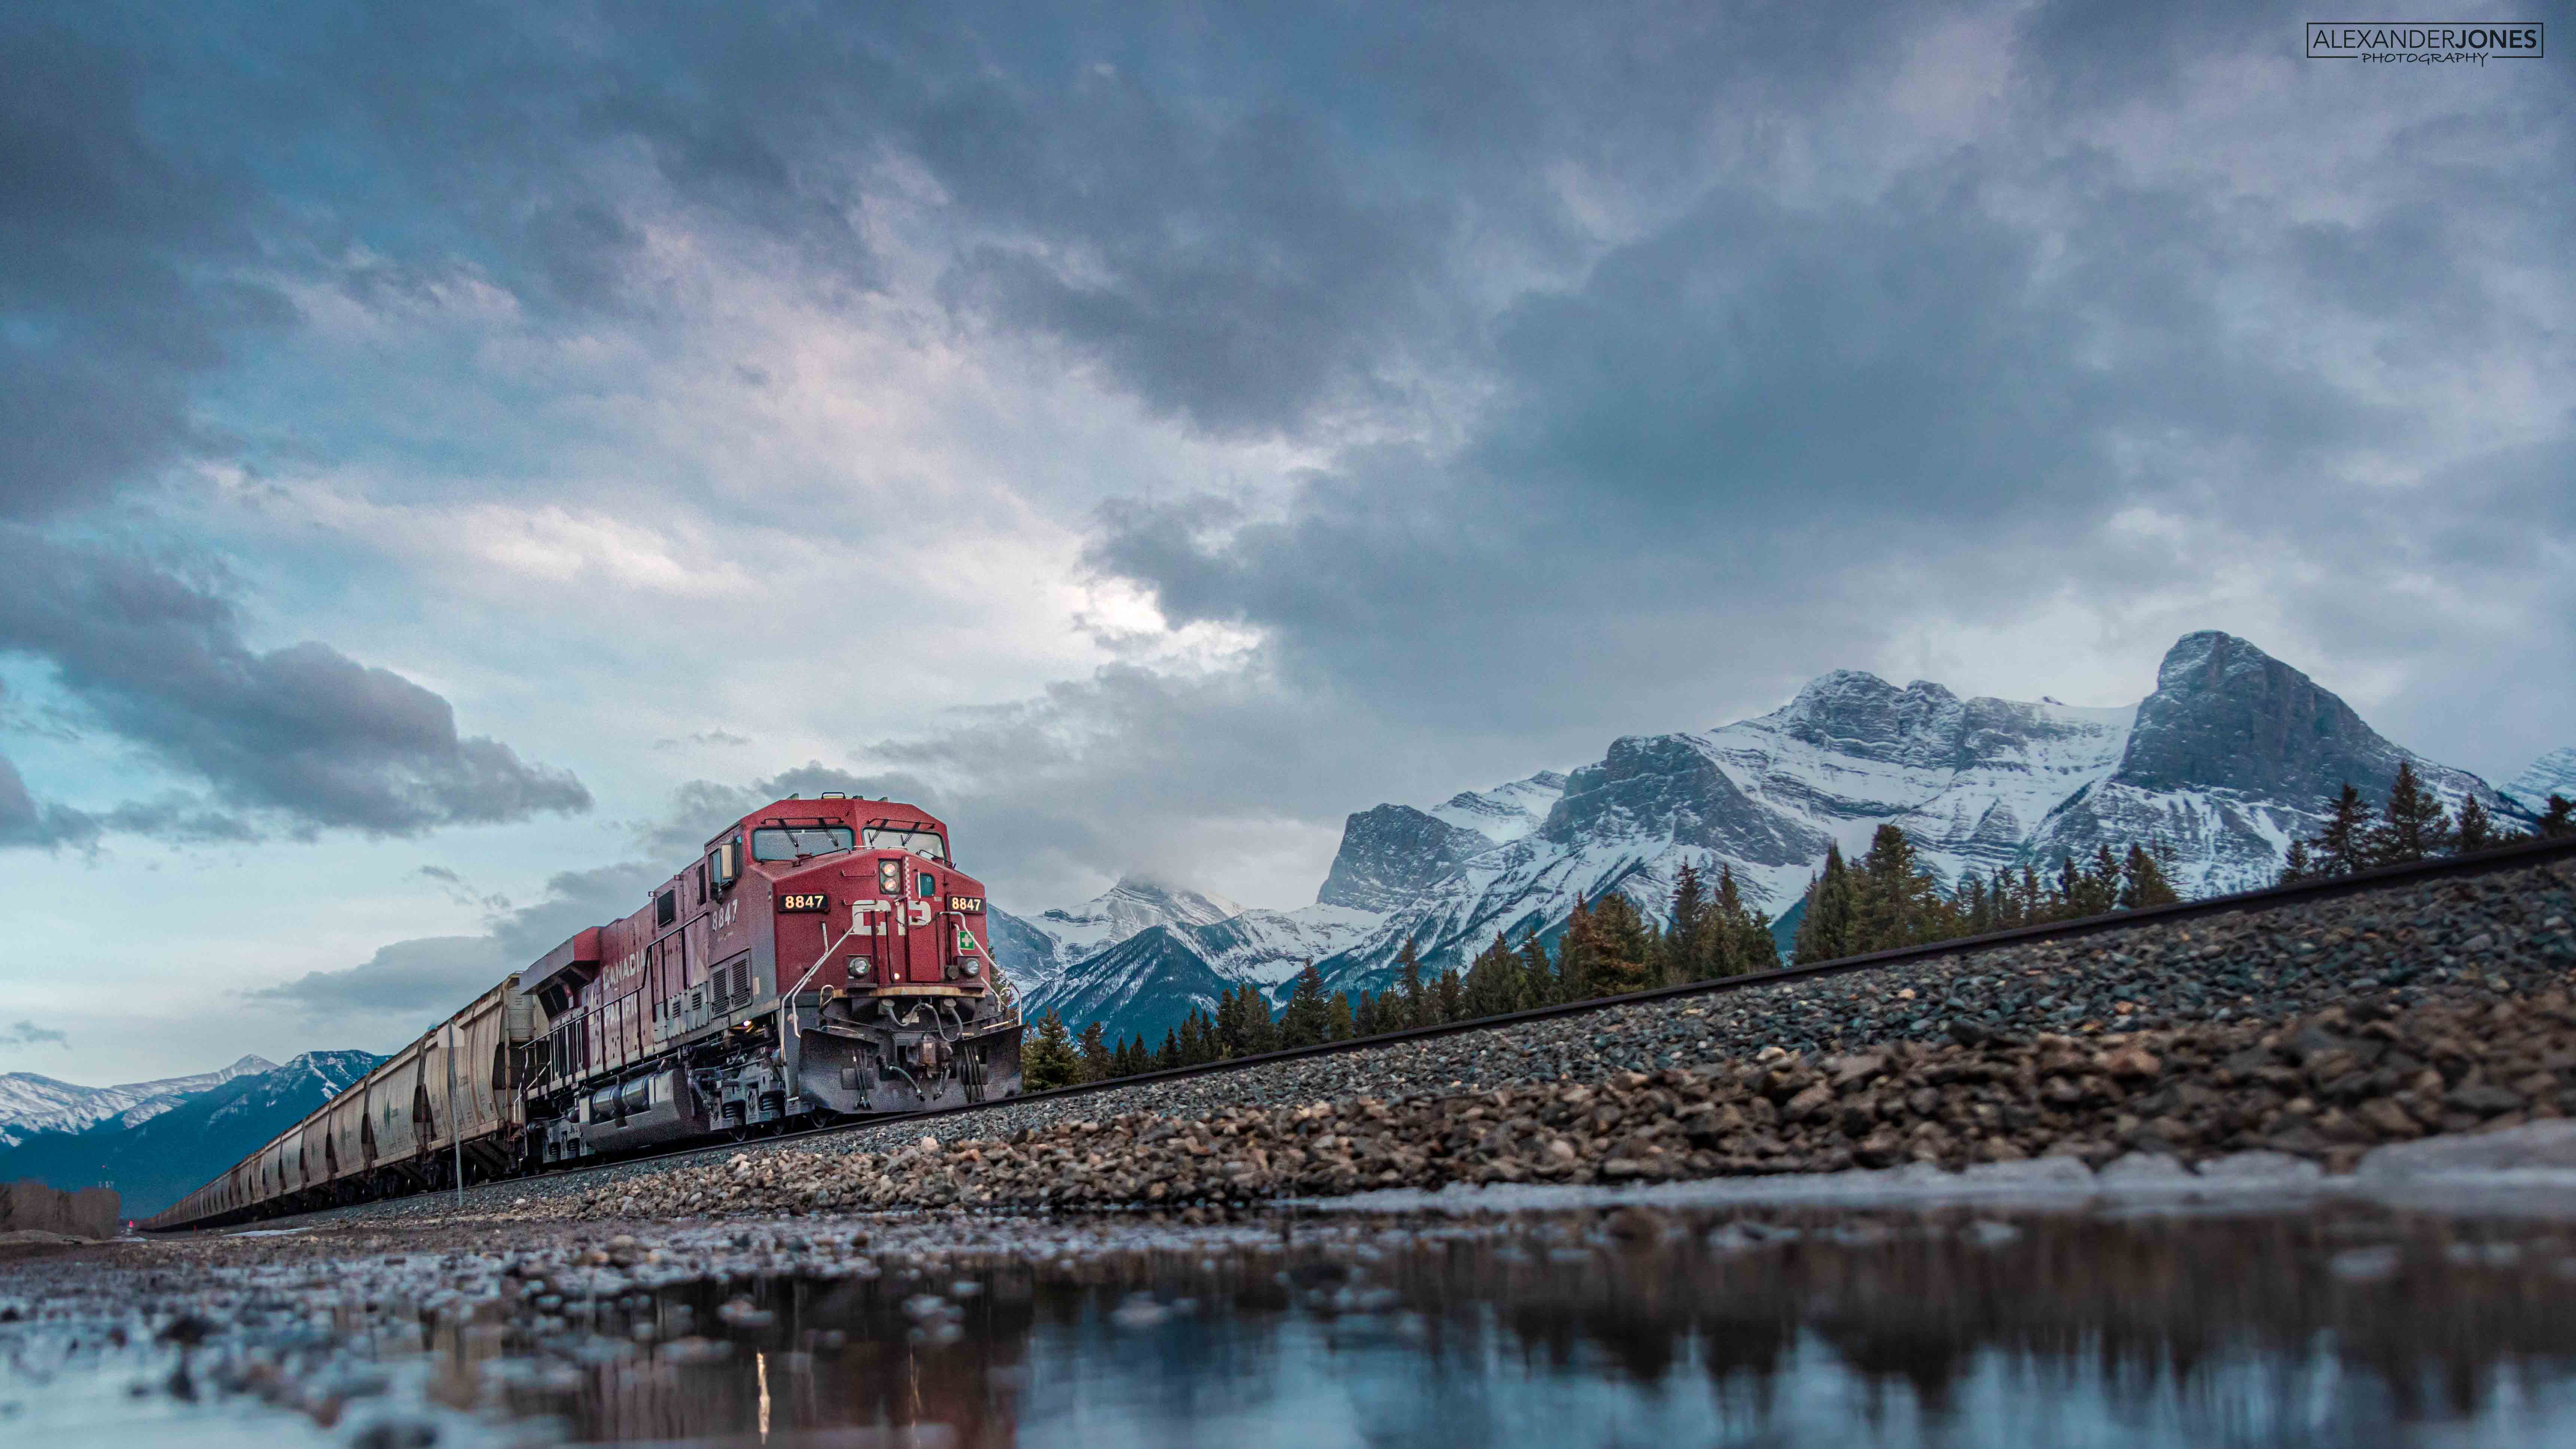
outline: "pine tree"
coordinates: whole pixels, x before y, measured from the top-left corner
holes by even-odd
[[[2172,886],[2158,857],[2144,846],[2132,844],[2122,867],[2117,902],[2118,909],[2134,910],[2177,903],[2180,897]]]
[[[1730,866],[1722,864],[1708,930],[1712,943],[1707,964],[1709,976],[1729,976],[1776,969],[1780,963],[1770,921],[1745,903]]]
[[[1320,1044],[1328,1038],[1330,1019],[1322,979],[1310,959],[1301,969],[1280,1019],[1279,1040],[1282,1047],[1296,1047]]]
[[[1443,969],[1435,980],[1429,994],[1439,1021],[1446,1023],[1464,1020],[1467,1016],[1463,981],[1459,972],[1453,967]]]
[[[1589,915],[1589,952],[1585,996],[1600,997],[1644,989],[1655,984],[1650,967],[1654,944],[1641,912],[1623,895],[1613,892],[1603,894]]]
[[[1852,955],[1855,930],[1856,903],[1850,874],[1836,845],[1830,845],[1821,871],[1812,879],[1805,897],[1805,908],[1793,942],[1792,957],[1793,964],[1811,964]]]
[[[1562,984],[1539,930],[1534,927],[1521,948],[1523,993],[1522,1009],[1535,1009],[1569,999],[1562,991]]]
[[[1035,1035],[1027,1039],[1022,1054],[1022,1077],[1025,1090],[1035,1092],[1076,1084],[1081,1078],[1081,1062],[1065,1026],[1055,1009],[1049,1006],[1037,1019]]]
[[[2449,816],[2438,795],[2422,786],[2408,761],[2402,760],[2383,809],[2381,819],[2370,831],[2368,850],[2373,863],[2382,865],[2411,863],[2448,851],[2453,839]]]
[[[1592,991],[1594,947],[1592,940],[1592,910],[1578,890],[1558,944],[1554,989],[1558,1000],[1569,1002],[1588,999],[1598,993]]]
[[[2564,838],[2576,834],[2576,803],[2563,796],[2553,794],[2548,797],[2538,823],[2537,836],[2541,838]]]
[[[1947,906],[1935,882],[1921,866],[1914,845],[1898,826],[1883,823],[1875,830],[1870,848],[1854,873],[1854,925],[1848,953],[1857,954],[1897,948],[1937,938],[1946,933]]]
[[[1186,1015],[1180,1029],[1180,1045],[1184,1065],[1203,1065],[1217,1059],[1219,1052],[1213,1020],[1200,1008],[1194,1006]]]
[[[2367,810],[2357,789],[2346,781],[2318,835],[2308,841],[2315,862],[2314,874],[2321,877],[2349,875],[2367,866],[2370,848],[2370,825]]]
[[[1268,1004],[1255,986],[1248,983],[1239,989],[1226,991],[1221,997],[1216,1026],[1216,1033],[1223,1057],[1230,1058],[1254,1055],[1277,1048],[1277,1035]]]
[[[1349,993],[1332,993],[1328,1001],[1328,1040],[1337,1041],[1349,1040],[1356,1035],[1356,1013]]]
[[[1483,1018],[1520,1009],[1523,987],[1520,957],[1506,943],[1499,931],[1492,944],[1474,960],[1464,980],[1463,1009],[1469,1018]]]
[[[1679,868],[1669,906],[1669,927],[1664,936],[1656,973],[1668,984],[1703,979],[1715,974],[1710,908],[1699,872],[1687,859]]]
[[[2282,869],[2277,884],[2287,886],[2307,880],[2318,874],[2311,863],[2306,840],[2293,838],[2288,844],[2285,851]]]
[[[1387,1030],[1383,1020],[1384,1015],[1376,995],[1363,989],[1358,995],[1358,1004],[1354,1012],[1355,1035],[1359,1037],[1375,1036]]]
[[[1176,1069],[1185,1064],[1176,1032],[1168,1027],[1165,1041],[1155,1055],[1153,1066],[1157,1070],[1169,1070]]]
[[[2491,816],[2473,794],[2463,799],[2456,825],[2454,839],[2457,852],[2464,855],[2478,853],[2492,848],[2501,842]]]
[[[1960,907],[1966,934],[1973,936],[1985,934],[1996,929],[1994,905],[1985,882],[1982,878],[1969,874],[1962,884]]]
[[[1081,1063],[1081,1080],[1087,1082],[1106,1080],[1111,1074],[1111,1058],[1105,1039],[1105,1029],[1102,1023],[1096,1020],[1087,1024],[1079,1038],[1079,1051]]]
[[[1388,1029],[1402,1029],[1428,1024],[1427,1007],[1424,996],[1424,981],[1414,940],[1409,937],[1403,942],[1396,959],[1397,981],[1394,991],[1401,994],[1396,1006],[1396,1023]]]

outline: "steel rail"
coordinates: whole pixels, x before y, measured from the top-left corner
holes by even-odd
[[[476,1186],[500,1188],[512,1182],[573,1180],[585,1174],[856,1131],[938,1120],[1029,1103],[1059,1102],[1131,1087],[1219,1075],[1275,1064],[1588,1014],[1633,1005],[1789,984],[2022,944],[2113,934],[2135,928],[2325,900],[2445,878],[2481,875],[2576,858],[2576,836],[2522,842],[2468,855],[2448,856],[2303,882],[1954,938],[1775,970],[1702,980],[1458,1021],[1448,1022],[1077,1084],[982,1103],[852,1118],[739,1141],[695,1144],[637,1156],[565,1165],[513,1178],[491,1180]],[[397,1200],[418,1192],[363,1203],[308,1209],[290,1218]],[[154,1232],[194,1231],[193,1225],[174,1225]]]

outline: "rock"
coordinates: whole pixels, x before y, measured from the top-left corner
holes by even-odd
[[[2444,1094],[2443,1102],[2455,1110],[2483,1117],[2492,1117],[2503,1113],[2521,1110],[2525,1105],[2521,1096],[2511,1090],[2488,1083],[2469,1083],[2455,1088]]]
[[[2150,1080],[2161,1075],[2163,1068],[2159,1059],[2141,1047],[2127,1046],[2106,1053],[2101,1060],[2101,1069],[2114,1078],[2127,1081]]]
[[[1831,1086],[1838,1091],[1847,1086],[1874,1077],[1884,1070],[1888,1059],[1885,1052],[1854,1053],[1830,1059],[1823,1064]]]
[[[1785,1104],[1782,1115],[1786,1121],[1802,1122],[1824,1111],[1834,1100],[1833,1089],[1822,1083],[1817,1083],[1797,1093]]]

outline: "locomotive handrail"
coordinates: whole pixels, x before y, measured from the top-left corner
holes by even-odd
[[[796,982],[794,986],[780,995],[781,1019],[789,1034],[801,1038],[801,1028],[797,1022],[793,1010],[794,999],[829,960],[832,954],[858,932],[854,914],[852,927],[827,945],[817,959]]]

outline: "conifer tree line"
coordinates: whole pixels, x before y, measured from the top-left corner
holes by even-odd
[[[2474,796],[2464,798],[2456,817],[2444,806],[2438,794],[2423,786],[2408,762],[2402,762],[2385,800],[2375,813],[2352,783],[2344,782],[2318,835],[2289,843],[2279,881],[2282,885],[2341,876],[2376,867],[2411,863],[2443,855],[2471,855],[2532,839],[2576,837],[2576,804],[2559,794],[2550,796],[2533,832],[2499,825]]]
[[[1516,947],[1501,933],[1467,968],[1427,972],[1411,939],[1398,948],[1394,981],[1381,991],[1329,992],[1311,961],[1301,970],[1276,1016],[1258,986],[1247,984],[1224,992],[1213,1014],[1196,1007],[1154,1048],[1139,1037],[1111,1044],[1097,1021],[1074,1035],[1051,1007],[1040,1014],[1021,1051],[1024,1085],[1033,1091],[1500,1014],[1670,984],[1777,968],[1770,922],[1744,902],[1730,869],[1722,867],[1713,890],[1693,866],[1684,864],[1669,903],[1670,929],[1657,927],[1625,896],[1612,892],[1588,902],[1579,896],[1553,950],[1535,928]]]
[[[1730,869],[1722,864],[1714,887],[1687,862],[1678,875],[1661,928],[1615,890],[1588,902],[1579,895],[1553,949],[1535,928],[1515,946],[1501,933],[1465,968],[1426,973],[1412,939],[1399,947],[1394,981],[1381,991],[1329,992],[1309,961],[1276,1014],[1258,986],[1247,984],[1223,992],[1213,1013],[1196,1007],[1156,1045],[1139,1036],[1112,1042],[1096,1020],[1075,1034],[1052,1007],[1041,1013],[1022,1046],[1023,1083],[1033,1091],[1223,1060],[1779,967],[1770,920],[1745,902]],[[1804,964],[2017,927],[2176,903],[2171,851],[2162,842],[2131,844],[2123,854],[2101,844],[2089,860],[2066,859],[2051,873],[2029,865],[1966,877],[1953,890],[1943,890],[1901,828],[1882,823],[1857,863],[1833,847],[1808,887],[1790,961]],[[2455,819],[2403,764],[2387,800],[2375,815],[2347,783],[2319,836],[2290,843],[2281,880],[2285,884],[2451,853],[2471,853],[2534,837],[2499,825],[2471,798]],[[2576,836],[2576,807],[2553,795],[2536,834],[2547,837]]]
[[[1954,891],[1945,891],[1922,862],[1912,841],[1894,824],[1881,824],[1861,861],[1847,864],[1836,845],[1810,884],[1792,948],[1792,964],[1807,964],[2023,926],[2173,903],[2180,899],[2171,882],[2171,851],[2161,843],[2133,844],[2121,855],[2102,843],[2088,862],[2068,856],[2052,874],[2024,864],[2017,872],[1998,867],[1985,877],[1966,875]]]

